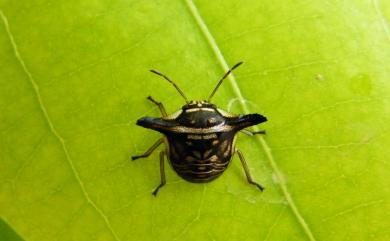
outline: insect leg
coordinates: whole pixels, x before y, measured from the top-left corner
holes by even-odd
[[[166,117],[167,115],[165,108],[162,103],[155,100],[150,96],[148,96],[147,99],[151,101],[158,106],[163,117]]]
[[[249,136],[254,136],[258,134],[265,135],[266,133],[266,131],[264,130],[256,131],[252,131],[244,129],[243,129],[239,131],[241,131],[241,132]]]
[[[149,156],[158,146],[164,142],[163,138],[161,138],[157,140],[158,141],[154,143],[144,154],[135,156],[132,156],[132,159],[133,161],[139,158],[144,158]]]
[[[264,187],[257,183],[253,181],[253,180],[249,171],[249,169],[244,157],[241,151],[237,149],[236,150],[236,151],[238,155],[244,169],[247,179],[247,181],[251,184],[256,185],[262,192],[264,189]]]
[[[155,196],[156,196],[160,188],[164,186],[166,183],[165,173],[164,164],[164,157],[165,153],[166,152],[162,151],[160,153],[160,169],[161,181],[158,187],[154,190],[152,194]]]

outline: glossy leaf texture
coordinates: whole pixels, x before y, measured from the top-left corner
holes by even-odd
[[[85,0],[81,1],[17,0],[0,0],[0,215],[23,239],[31,241],[52,240],[66,241],[101,240],[107,241],[154,240],[328,240],[390,240],[389,200],[390,92],[390,2],[381,0],[277,1],[188,0],[184,1]],[[190,99],[206,99],[225,70],[239,61],[245,61],[218,91],[212,102],[235,113],[251,112],[266,115],[269,121],[257,128],[268,130],[265,137],[254,138],[239,134],[236,146],[244,153],[254,179],[267,188],[263,193],[247,183],[239,160],[236,156],[226,173],[212,183],[194,184],[183,181],[167,166],[167,183],[156,198],[150,194],[160,182],[158,151],[148,158],[131,162],[129,156],[142,153],[159,138],[159,134],[136,126],[135,121],[142,116],[160,116],[159,109],[145,98],[149,95],[164,103],[170,113],[180,109],[185,102],[166,81],[148,72],[151,68],[159,70],[174,79]]]

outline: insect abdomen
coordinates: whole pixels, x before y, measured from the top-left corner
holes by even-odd
[[[172,167],[181,177],[191,182],[207,182],[211,181],[221,175],[224,171],[228,165],[231,159],[224,160],[224,162],[219,161],[215,155],[212,158],[204,160],[195,160],[191,162],[186,161],[185,164],[174,159],[171,160]]]
[[[195,138],[191,135],[187,135],[185,141],[181,140],[170,140],[169,156],[171,165],[178,175],[190,182],[209,182],[220,176],[226,169],[230,161],[232,154],[232,142],[228,139],[223,139],[221,144],[220,138]]]

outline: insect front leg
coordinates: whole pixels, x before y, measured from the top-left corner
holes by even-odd
[[[161,138],[157,140],[158,141],[154,143],[144,154],[135,156],[132,156],[132,159],[133,161],[139,158],[145,158],[149,156],[156,148],[164,142],[163,138]]]
[[[166,117],[167,115],[165,108],[162,103],[155,100],[150,96],[148,96],[147,99],[151,101],[158,106],[159,109],[163,117]]]
[[[155,196],[156,196],[160,188],[164,186],[166,183],[165,173],[164,162],[164,157],[165,153],[166,152],[162,151],[160,153],[160,172],[161,180],[159,186],[154,190],[152,194]]]
[[[253,181],[253,180],[250,173],[248,166],[242,153],[240,150],[236,149],[236,151],[238,155],[244,169],[247,179],[247,181],[251,184],[255,185],[256,186],[262,191],[264,190],[264,187],[257,183]]]
[[[254,136],[258,134],[263,135],[267,134],[266,133],[266,131],[264,130],[256,131],[252,131],[244,129],[240,130],[241,132],[249,136]]]

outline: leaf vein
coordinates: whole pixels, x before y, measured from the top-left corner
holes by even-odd
[[[277,225],[281,217],[285,210],[285,207],[282,207],[281,210],[275,219],[273,223],[268,230],[267,234],[263,241],[268,241],[271,235],[273,230]]]
[[[224,71],[228,71],[229,67],[216,41],[209,30],[205,22],[201,16],[196,6],[192,0],[186,0],[185,2],[189,10],[197,25],[206,39],[208,43],[212,49],[220,65]],[[310,228],[296,206],[287,187],[284,182],[280,181],[279,184],[284,195],[293,213],[310,241],[316,241],[316,240]],[[277,177],[281,180],[283,180],[282,174],[273,157],[271,150],[266,141],[261,136],[256,139],[258,139],[265,152],[269,162]],[[229,75],[229,80],[235,94],[238,97],[241,107],[245,113],[249,113],[249,109],[244,100],[244,98],[236,80],[233,74]]]
[[[314,20],[318,19],[323,16],[316,14],[315,15],[305,16],[295,17],[282,22],[276,23],[271,24],[267,26],[255,27],[245,30],[239,34],[233,35],[223,40],[226,42],[230,40],[242,37],[246,35],[255,33],[259,31],[269,31],[276,28],[286,25],[294,24],[295,25],[299,22],[303,20]]]
[[[378,200],[377,200],[360,204],[354,206],[350,208],[346,209],[328,217],[323,218],[322,221],[322,222],[326,222],[330,220],[338,217],[355,211],[359,209],[368,207],[382,203],[383,203],[384,200],[382,199]]]
[[[390,29],[388,24],[384,16],[383,17],[382,9],[381,11],[379,0],[373,0],[373,4],[376,12],[380,19],[384,30],[388,39],[389,41],[390,39]]]
[[[243,77],[263,76],[265,76],[272,73],[276,73],[281,72],[288,71],[305,67],[307,67],[315,65],[322,65],[329,64],[335,62],[332,60],[327,60],[323,59],[325,60],[317,60],[300,63],[295,64],[291,64],[287,66],[278,68],[274,68],[266,69],[260,72],[254,72],[240,75]]]
[[[308,118],[316,115],[317,114],[335,109],[341,107],[351,104],[364,104],[369,103],[375,101],[381,101],[387,97],[384,96],[377,96],[379,97],[375,97],[360,99],[350,99],[337,102],[330,105],[323,106],[302,114],[293,120],[290,121],[287,125],[283,125],[279,127],[274,128],[273,132],[274,131],[284,131],[287,129],[292,127],[301,121],[304,120],[308,119]]]
[[[203,205],[206,191],[206,187],[207,186],[203,185],[203,190],[202,195],[201,197],[199,206],[195,217],[186,225],[182,231],[177,237],[173,239],[173,241],[177,240],[184,235],[195,222],[199,221],[199,220],[201,216],[201,209]]]
[[[107,216],[104,213],[90,197],[80,176],[76,168],[70,155],[64,139],[63,139],[54,126],[52,121],[44,104],[40,92],[39,87],[37,83],[29,70],[26,65],[25,62],[21,56],[13,35],[10,29],[8,21],[2,10],[0,10],[0,18],[2,19],[5,29],[14,52],[15,57],[21,66],[33,88],[36,97],[40,108],[52,134],[57,138],[61,145],[63,151],[65,155],[67,161],[70,166],[74,176],[78,183],[87,202],[94,208],[104,221],[108,229],[113,236],[115,240],[120,241],[120,240],[110,223]]]

